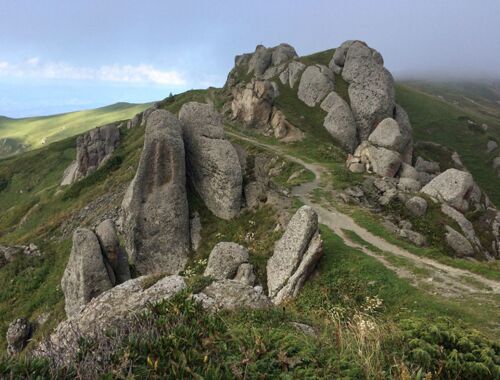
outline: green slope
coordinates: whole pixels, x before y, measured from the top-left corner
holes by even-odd
[[[57,141],[82,133],[97,126],[120,120],[128,119],[137,113],[142,111],[150,105],[148,104],[117,103],[112,105],[95,109],[41,117],[35,117],[15,119],[0,117],[0,158],[23,151],[39,148],[44,145]]]
[[[476,181],[496,205],[500,205],[500,178],[496,176],[492,168],[492,160],[499,152],[487,154],[486,145],[489,138],[500,142],[500,119],[487,118],[468,109],[447,102],[434,95],[424,92],[415,86],[407,84],[398,84],[396,88],[397,102],[405,108],[411,119],[415,141],[430,141],[441,144],[459,153],[465,166],[470,170]],[[478,128],[471,128],[468,124],[468,120],[472,120],[478,124],[488,123],[489,127],[486,132]],[[417,150],[416,154],[433,154],[430,152],[421,152]]]

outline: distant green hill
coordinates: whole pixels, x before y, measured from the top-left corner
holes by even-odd
[[[41,117],[34,117],[15,119],[0,116],[0,157],[3,157],[29,150],[38,148],[44,145],[76,135],[91,129],[97,126],[116,121],[128,119],[137,113],[142,111],[150,105],[148,104],[117,103],[112,105],[95,109]]]

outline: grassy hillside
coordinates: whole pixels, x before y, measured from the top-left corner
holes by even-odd
[[[95,109],[41,117],[35,117],[15,119],[0,117],[0,157],[4,157],[16,153],[27,150],[35,149],[47,144],[80,134],[97,126],[120,120],[128,119],[137,113],[142,111],[150,105],[148,104],[117,103],[112,105]]]
[[[483,117],[468,110],[449,103],[408,84],[398,84],[396,88],[397,102],[402,105],[409,114],[412,124],[415,141],[430,141],[441,144],[459,153],[465,166],[470,170],[478,184],[483,188],[494,203],[500,206],[500,178],[495,175],[491,163],[498,152],[489,154],[486,151],[486,145],[489,138],[500,142],[500,119],[491,118],[487,120]],[[489,126],[488,131],[484,131],[479,128],[471,128],[467,120],[472,120],[479,124],[487,122]],[[435,159],[432,152],[421,152],[417,149],[416,153],[424,155],[428,154]]]

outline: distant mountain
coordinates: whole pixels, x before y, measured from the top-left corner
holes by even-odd
[[[57,141],[72,136],[76,135],[101,125],[116,121],[128,119],[147,108],[150,104],[135,104],[120,102],[111,105],[90,110],[80,111],[47,116],[22,118],[16,119],[0,116],[0,157],[3,157],[29,150],[38,148],[49,143]]]

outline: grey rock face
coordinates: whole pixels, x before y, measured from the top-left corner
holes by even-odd
[[[404,149],[407,145],[410,140],[411,136],[403,132],[396,120],[390,118],[386,118],[379,123],[375,129],[370,135],[368,139],[369,142],[376,146],[385,148],[396,151],[402,153]]]
[[[361,141],[366,140],[378,123],[388,117],[392,117],[394,112],[395,102],[394,81],[392,75],[383,66],[380,54],[359,41],[346,44],[348,47],[342,72],[342,77],[350,84],[348,89],[352,110],[358,129],[358,135]],[[338,56],[336,61],[340,62],[341,60]]]
[[[221,242],[216,245],[210,254],[204,276],[209,276],[219,280],[230,279],[234,278],[241,264],[248,262],[249,258],[248,251],[243,247],[235,243],[229,242]]]
[[[9,324],[6,335],[7,347],[7,351],[9,355],[14,355],[20,353],[24,348],[31,337],[32,331],[32,326],[30,322],[24,318],[20,318],[15,320]]]
[[[334,76],[332,71],[328,67],[321,65],[313,65],[307,67],[302,74],[299,85],[297,95],[299,99],[309,106],[312,107],[319,103],[325,98],[327,94],[334,90]]]
[[[62,278],[61,285],[65,298],[65,308],[66,314],[70,317],[77,315],[82,307],[95,297],[107,290],[111,288],[113,284],[109,276],[99,242],[95,234],[90,230],[82,228],[78,228],[73,235],[73,245],[69,260]]]
[[[348,51],[351,46],[354,42],[358,42],[364,44],[366,44],[364,42],[360,41],[353,40],[350,40],[343,42],[335,51],[332,59],[330,63],[330,67],[334,64],[340,67],[343,67],[345,63],[345,59]]]
[[[306,65],[301,62],[295,61],[291,61],[287,66],[282,72],[279,77],[282,84],[288,84],[289,88],[294,88],[302,73],[306,69]]]
[[[146,123],[144,146],[135,177],[132,181],[125,195],[122,205],[124,212],[124,230],[126,238],[126,246],[132,262],[140,274],[145,274],[161,272],[176,273],[183,269],[187,261],[190,244],[188,204],[186,194],[186,179],[184,146],[181,125],[175,116],[164,110],[156,110],[150,114]]]
[[[446,215],[455,221],[460,227],[465,237],[471,242],[480,247],[481,243],[477,237],[473,226],[471,222],[461,213],[453,208],[445,204],[441,204],[441,211]]]
[[[118,127],[111,124],[94,129],[77,138],[77,149],[76,161],[69,166],[66,170],[61,185],[68,185],[86,176],[102,166],[111,155],[118,145],[120,141],[120,133]]]
[[[256,289],[239,281],[226,279],[214,282],[203,290],[201,294],[205,295],[201,299],[204,306],[212,310],[223,309],[228,309],[247,308],[258,309],[271,307],[272,303],[268,297],[260,292]]]
[[[349,106],[341,97],[334,92],[330,92],[330,94],[325,98],[321,104],[321,107],[328,112],[328,113],[324,120],[324,128],[330,133],[334,139],[338,141],[345,150],[352,153],[358,144],[356,124]]]
[[[457,170],[458,169],[448,169],[429,182],[427,185],[422,188],[421,192],[449,205],[460,211],[467,211],[469,207],[469,203],[467,198],[474,185],[473,179],[470,173]]]
[[[405,110],[397,104],[395,106],[395,119],[399,126],[403,139],[407,141],[406,146],[404,146],[398,151],[401,153],[403,161],[407,164],[411,165],[413,161],[413,141],[412,128],[409,117]]]
[[[309,206],[302,206],[294,215],[290,221],[282,237],[276,244],[273,255],[268,261],[267,266],[267,278],[269,295],[275,304],[279,304],[286,299],[295,297],[305,281],[314,268],[322,253],[322,242],[318,230],[318,217],[315,211]]]
[[[427,245],[427,241],[425,237],[421,234],[417,232],[410,229],[404,229],[404,228],[400,230],[400,236],[406,239],[417,246],[422,247]]]
[[[77,314],[60,323],[48,340],[40,345],[37,349],[37,354],[43,356],[47,350],[59,352],[61,358],[68,362],[74,359],[71,355],[77,352],[75,348],[81,335],[87,336],[91,338],[114,326],[119,321],[125,321],[146,309],[147,305],[156,303],[170,298],[187,287],[183,278],[177,275],[172,275],[160,279],[154,285],[147,287],[143,286],[149,281],[148,275],[132,279],[109,290],[94,298]]]
[[[449,226],[446,226],[447,234],[446,232],[445,239],[447,244],[455,253],[459,257],[469,257],[474,255],[474,250],[471,244],[465,237],[455,230]]]
[[[103,253],[112,269],[116,280],[115,284],[120,284],[130,279],[131,277],[127,254],[121,246],[117,235],[114,222],[110,219],[106,219],[98,225],[95,231]]]
[[[232,118],[238,120],[248,127],[259,128],[266,127],[270,120],[272,114],[274,98],[277,96],[276,90],[270,81],[253,80],[242,87],[236,87],[232,89],[233,99],[231,103]]]
[[[427,206],[427,201],[423,198],[418,196],[414,196],[407,201],[405,205],[406,205],[407,209],[414,215],[419,217],[425,215],[428,205]]]
[[[222,219],[230,219],[237,215],[241,207],[242,185],[243,179],[238,155],[234,147],[225,137],[222,122],[222,118],[210,105],[191,102],[183,105],[179,113],[179,118],[182,123],[186,150],[187,164],[187,171],[189,179],[209,210]]]

